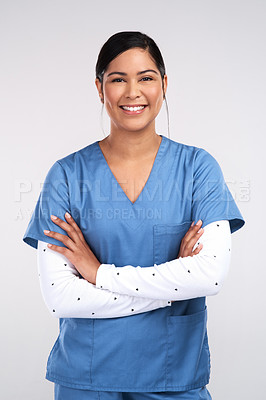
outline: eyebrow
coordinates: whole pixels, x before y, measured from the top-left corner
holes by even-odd
[[[157,73],[156,71],[151,69],[146,69],[148,70],[141,71],[136,74],[139,75],[149,72],[152,72],[158,75],[158,71]],[[127,74],[123,72],[112,72],[108,74],[107,77],[111,76],[112,75],[116,74],[124,76],[128,75]]]

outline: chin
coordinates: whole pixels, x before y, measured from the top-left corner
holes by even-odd
[[[132,123],[130,124],[118,124],[117,126],[121,127],[123,130],[134,131],[140,131],[144,130],[149,127],[149,125],[154,121],[150,121],[146,123],[141,123],[137,124],[137,123],[132,121]]]
[[[143,131],[148,127],[146,126],[136,126],[132,127],[121,127],[124,131],[133,132],[138,132]]]

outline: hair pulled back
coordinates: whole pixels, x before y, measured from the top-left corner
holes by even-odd
[[[160,73],[163,83],[163,79],[166,72],[164,63],[162,55],[157,45],[154,40],[145,34],[138,31],[122,31],[124,32],[119,32],[113,35],[105,42],[100,51],[98,57],[96,65],[96,76],[102,84],[103,80],[103,76],[109,65],[111,61],[115,58],[120,54],[132,48],[140,48],[148,51],[151,57],[155,63]],[[164,92],[164,86],[163,89]]]

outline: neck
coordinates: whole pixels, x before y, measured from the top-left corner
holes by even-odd
[[[112,157],[122,159],[129,161],[135,161],[142,160],[147,158],[152,157],[157,150],[161,142],[161,137],[153,130],[143,132],[131,131],[119,131],[111,130],[111,133],[103,140],[108,147],[109,151],[112,153]]]

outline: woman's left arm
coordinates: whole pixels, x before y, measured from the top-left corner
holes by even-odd
[[[192,256],[178,258],[161,264],[148,267],[136,267],[129,265],[121,267],[117,267],[113,264],[101,264],[97,271],[96,280],[96,287],[110,290],[117,293],[158,299],[184,300],[198,297],[202,297],[217,294],[223,285],[229,269],[231,256],[231,232],[228,220],[221,220],[210,223],[204,227],[204,232],[198,241],[204,245],[199,254]]]

